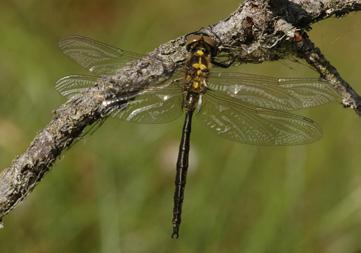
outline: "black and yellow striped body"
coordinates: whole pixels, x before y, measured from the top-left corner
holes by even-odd
[[[183,103],[183,108],[186,113],[179,149],[178,157],[176,166],[177,170],[175,182],[175,186],[173,214],[173,218],[172,222],[173,226],[172,238],[178,238],[181,221],[182,206],[184,197],[184,192],[189,161],[190,140],[192,116],[194,111],[199,111],[201,108],[201,96],[207,92],[207,79],[209,74],[209,70],[211,66],[211,56],[213,56],[215,52],[214,43],[208,36],[202,35],[192,35],[188,38],[187,49],[190,53],[190,56],[185,65],[185,79]]]

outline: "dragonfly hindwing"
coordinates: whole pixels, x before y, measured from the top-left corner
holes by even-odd
[[[204,104],[200,116],[206,125],[217,134],[230,140],[247,144],[260,145],[290,145],[311,143],[317,140],[323,135],[319,125],[312,120],[305,117],[279,110],[252,107],[236,99],[209,91],[204,97]]]
[[[127,121],[139,123],[166,123],[176,119],[182,114],[182,103],[183,95],[181,87],[178,85],[179,80],[171,80],[166,81],[163,85],[151,86],[141,92],[131,100],[127,102],[127,106],[122,106],[121,110],[114,111],[112,116]]]
[[[86,37],[78,36],[71,36],[59,42],[59,46],[64,53],[65,54],[85,68],[92,72],[96,74],[114,74],[118,70],[126,63],[130,61],[141,57],[142,55],[131,52],[126,51],[119,49],[98,41]]]

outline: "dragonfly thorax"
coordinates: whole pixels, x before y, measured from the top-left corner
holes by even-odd
[[[206,92],[206,82],[209,74],[209,70],[211,66],[210,60],[211,60],[210,56],[206,49],[202,47],[194,49],[194,54],[191,54],[189,59],[186,65],[186,90],[188,90],[197,93],[202,94]]]
[[[187,92],[191,92],[199,94],[204,94],[207,90],[207,81],[211,64],[211,58],[216,54],[215,43],[209,36],[201,34],[192,34],[187,37],[187,45],[186,47],[190,54],[189,58],[185,64],[186,70],[186,85],[185,89]]]

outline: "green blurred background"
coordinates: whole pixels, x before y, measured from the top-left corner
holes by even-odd
[[[360,120],[352,110],[346,110],[336,103],[302,112],[320,123],[324,130],[324,139],[311,145],[292,147],[256,147],[229,142],[214,135],[195,120],[193,129],[191,167],[187,184],[180,240],[170,240],[176,154],[183,120],[164,125],[138,125],[110,119],[91,136],[87,136],[67,151],[29,197],[5,218],[5,228],[0,231],[0,253],[85,252],[172,252],[177,253],[204,252],[287,253],[291,252],[310,253],[355,253],[361,251],[361,211]],[[151,1],[145,0],[120,1],[80,0],[0,0],[0,168],[6,168],[14,157],[24,151],[38,131],[43,128],[52,117],[52,111],[65,101],[54,89],[55,81],[64,75],[87,72],[63,55],[57,47],[57,40],[73,34],[85,35],[121,48],[141,53],[149,51],[161,43],[217,21],[226,16],[239,5],[239,0],[198,0]],[[356,13],[342,18],[319,22],[309,34],[347,81],[360,91],[361,15]],[[239,70],[263,74],[300,77],[318,75],[305,66],[283,61],[256,65],[241,66]]]

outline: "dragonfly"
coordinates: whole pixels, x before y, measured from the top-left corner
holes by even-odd
[[[108,114],[114,117],[130,122],[143,123],[167,123],[185,115],[178,155],[176,166],[175,186],[172,225],[172,238],[178,238],[179,234],[184,196],[189,160],[190,140],[192,121],[194,115],[202,121],[206,127],[216,134],[229,140],[246,144],[259,145],[295,145],[311,143],[321,138],[322,131],[319,125],[311,119],[292,113],[297,110],[322,105],[338,99],[337,93],[327,82],[317,78],[285,78],[265,76],[238,72],[224,71],[221,61],[217,58],[219,51],[217,44],[210,36],[200,33],[196,33],[187,35],[185,47],[188,53],[188,57],[183,66],[174,72],[171,78],[163,82],[151,84],[135,94],[122,94],[116,99],[123,104],[126,100],[126,105]],[[57,81],[56,88],[64,96],[68,98],[80,97],[92,87],[101,82],[106,82],[129,61],[139,59],[141,55],[123,50],[89,38],[80,36],[73,36],[60,41],[59,46],[63,52],[82,66],[90,71],[93,75],[69,75]]]

